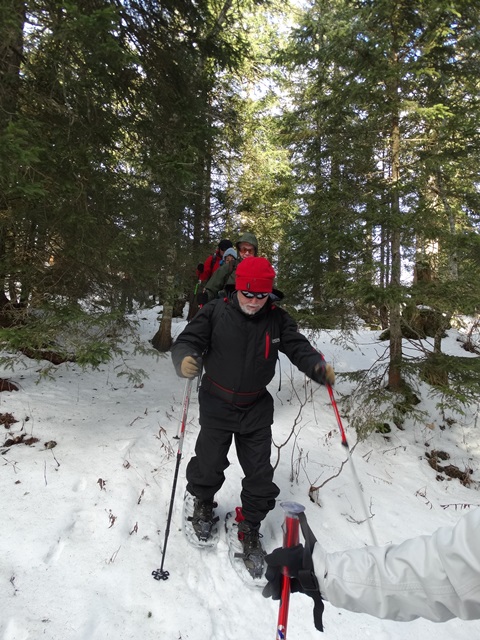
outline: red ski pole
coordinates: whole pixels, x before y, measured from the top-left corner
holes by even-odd
[[[293,502],[282,502],[281,507],[285,510],[285,515],[283,528],[284,532],[283,545],[284,548],[296,546],[299,542],[299,514],[305,512],[305,507],[299,503]],[[276,640],[286,640],[287,627],[290,595],[290,578],[287,567],[283,567],[283,576],[281,594],[278,618]]]
[[[331,401],[332,405],[337,421],[342,441],[342,445],[348,449],[348,443],[346,437],[345,431],[343,427],[338,408],[335,399],[331,385],[327,384],[327,388]]]
[[[367,521],[371,537],[374,545],[378,546],[377,539],[373,528],[368,510],[366,505],[364,496],[362,492],[361,486],[352,457],[350,453],[349,446],[346,437],[345,431],[343,427],[340,415],[331,385],[327,384],[327,388],[331,401],[332,405],[337,421],[342,441],[342,445],[347,449],[348,454],[348,458],[361,504],[364,512],[366,521]]]

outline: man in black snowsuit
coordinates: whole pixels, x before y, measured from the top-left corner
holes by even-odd
[[[273,469],[270,461],[273,414],[273,399],[266,387],[274,377],[278,351],[284,352],[299,369],[316,382],[333,384],[335,377],[332,367],[326,364],[324,358],[297,329],[297,325],[288,313],[274,304],[271,297],[281,298],[282,294],[277,291],[271,296],[275,272],[266,258],[252,257],[240,262],[236,270],[235,291],[231,298],[215,299],[205,305],[178,337],[172,348],[172,359],[178,375],[191,379],[199,374],[202,358],[205,372],[199,389],[200,429],[193,457],[187,467],[187,491],[195,497],[192,524],[198,537],[206,540],[215,522],[213,499],[225,480],[224,472],[228,465],[227,453],[234,437],[239,461],[244,473],[241,496],[244,520],[239,525],[239,538],[243,543],[245,565],[250,569],[249,560],[258,567],[259,558],[263,566],[263,552],[259,539],[260,523],[274,506],[279,490],[273,480]]]

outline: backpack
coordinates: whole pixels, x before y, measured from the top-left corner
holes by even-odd
[[[211,274],[213,275],[215,264],[218,257],[217,253],[215,252],[216,253],[212,254],[211,268]]]
[[[216,262],[219,256],[218,256],[216,252],[212,254],[211,258],[212,258],[210,263],[209,270],[209,275],[207,279],[208,280],[213,275]],[[203,273],[205,268],[205,263],[207,262],[208,258],[207,259],[203,265],[202,263],[203,268],[200,273]]]

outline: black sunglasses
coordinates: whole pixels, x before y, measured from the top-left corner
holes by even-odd
[[[267,293],[256,293],[248,291],[244,291],[242,290],[241,292],[243,296],[244,296],[249,299],[255,298],[260,299],[264,299],[271,294]]]

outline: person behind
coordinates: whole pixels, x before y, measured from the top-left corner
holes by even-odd
[[[443,622],[453,618],[469,620],[480,619],[480,508],[476,508],[463,517],[452,527],[442,527],[431,535],[421,535],[400,543],[383,546],[370,546],[327,554],[316,542],[313,547],[312,559],[314,575],[304,572],[306,562],[302,544],[292,548],[279,548],[266,556],[268,585],[264,588],[264,596],[279,599],[280,595],[282,567],[286,566],[292,578],[292,590],[307,593],[313,597],[320,592],[322,598],[337,607],[360,613],[366,613],[379,618],[400,621],[410,621],[420,617],[436,622]],[[312,590],[311,581],[313,577],[315,586]]]
[[[204,263],[199,263],[197,267],[197,277],[201,283],[206,283],[219,268],[221,265],[225,251],[233,247],[233,243],[228,239],[222,239],[219,243],[215,252],[215,253],[208,256]]]
[[[233,247],[228,249],[224,252],[223,258],[221,264],[236,264],[237,258],[237,252]]]
[[[216,520],[214,513],[214,497],[225,481],[224,471],[229,466],[228,453],[233,438],[244,475],[242,482],[241,502],[244,521],[238,525],[239,537],[242,541],[244,562],[252,573],[263,566],[264,551],[260,542],[260,526],[269,511],[274,508],[279,489],[273,481],[273,469],[270,461],[274,400],[266,388],[274,376],[278,352],[284,353],[298,369],[320,384],[333,384],[335,379],[333,368],[325,362],[324,358],[297,329],[297,325],[288,313],[275,305],[271,298],[275,271],[266,258],[252,257],[237,264],[235,278],[235,291],[230,298],[217,298],[205,305],[177,338],[172,348],[172,361],[179,376],[187,378],[198,376],[203,361],[204,371],[199,392],[200,431],[195,445],[195,455],[187,464],[187,491],[194,496],[193,529],[200,540],[208,540]]]
[[[229,248],[225,253],[221,264],[226,266],[225,272],[229,274],[229,275],[233,273],[238,263],[237,255],[237,251],[233,248]],[[227,290],[221,290],[217,292],[217,297],[222,297],[228,295]],[[205,301],[208,301],[208,296],[206,296]]]
[[[196,274],[197,282],[193,291],[190,295],[189,301],[190,303],[187,319],[189,322],[208,299],[204,291],[204,285],[220,267],[224,262],[224,256],[225,252],[234,247],[232,243],[229,239],[222,239],[219,243],[217,248],[214,254],[208,256],[204,263],[198,263],[196,270]]]
[[[236,244],[238,257],[233,266],[224,264],[217,270],[206,284],[204,290],[202,298],[203,304],[224,292],[228,295],[235,289],[235,271],[238,264],[244,259],[248,257],[256,257],[258,253],[258,242],[256,236],[251,233],[247,232],[242,234]]]

